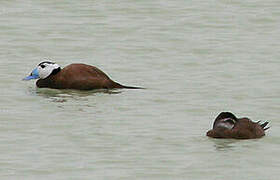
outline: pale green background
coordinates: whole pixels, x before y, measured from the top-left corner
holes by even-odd
[[[111,0],[99,1],[57,1],[29,0],[7,1],[1,0],[0,6],[0,179],[92,180],[175,180],[216,180],[220,179],[235,180],[251,179],[258,180],[278,180],[280,165],[279,151],[280,147],[280,117],[279,113],[280,101],[280,74],[280,0],[235,0],[218,0],[198,1],[176,0],[172,1],[156,0],[115,1]],[[97,66],[118,82],[127,85],[147,87],[147,90],[118,90],[111,93],[47,90],[36,90],[34,81],[26,82],[20,81],[39,63],[48,57],[62,66],[72,63],[81,62]],[[229,140],[215,140],[205,137],[205,133],[212,125],[213,119],[222,111],[232,111],[238,116],[247,116],[255,120],[268,120],[272,127],[264,139],[239,141]]]

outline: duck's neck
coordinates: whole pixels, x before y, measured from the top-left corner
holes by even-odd
[[[55,75],[62,70],[61,69],[59,66],[56,70],[55,68],[50,75],[51,76]]]
[[[57,85],[56,81],[58,74],[61,70],[60,66],[59,68],[53,70],[51,74],[46,78],[45,79],[41,79],[37,80],[36,85],[38,86],[36,87],[43,88],[52,88],[56,87],[56,83]]]
[[[37,80],[36,85],[38,88],[50,88],[50,86],[54,83],[53,78],[49,77],[48,78],[42,79]]]

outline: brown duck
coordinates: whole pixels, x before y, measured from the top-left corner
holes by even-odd
[[[67,66],[62,69],[58,64],[48,61],[44,61],[39,64],[31,73],[31,74],[23,79],[24,80],[38,79],[36,83],[37,87],[42,88],[65,89],[91,90],[96,89],[112,89],[117,88],[138,89],[143,89],[138,87],[125,86],[118,83],[112,80],[102,71],[96,67],[90,65],[82,64],[71,64]]]
[[[270,127],[266,127],[268,123],[269,122],[265,122],[261,125],[260,121],[256,122],[254,122],[248,118],[244,117],[245,118],[236,118],[236,116],[229,112],[223,112],[218,115],[214,122],[213,129],[207,132],[207,136],[214,138],[223,138],[244,139],[249,139],[260,138],[265,135],[265,130],[266,130]]]

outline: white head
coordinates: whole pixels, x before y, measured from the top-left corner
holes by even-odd
[[[58,73],[61,69],[59,65],[55,63],[49,61],[45,61],[43,62],[42,62],[32,71],[30,75],[23,79],[23,80],[38,79],[44,79],[50,76],[51,75]]]
[[[56,72],[60,70],[60,66],[58,64],[51,62],[47,61],[43,61],[45,62],[41,62],[38,66],[37,68],[38,70],[39,78],[42,79],[44,79],[51,75],[51,74]]]

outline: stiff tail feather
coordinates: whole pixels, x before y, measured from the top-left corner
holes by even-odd
[[[265,127],[267,126],[269,122],[264,122],[264,123],[259,125],[265,130],[269,129],[271,127]]]
[[[141,87],[128,86],[122,85],[118,83],[114,82],[114,88],[118,88],[129,89],[146,89]]]

